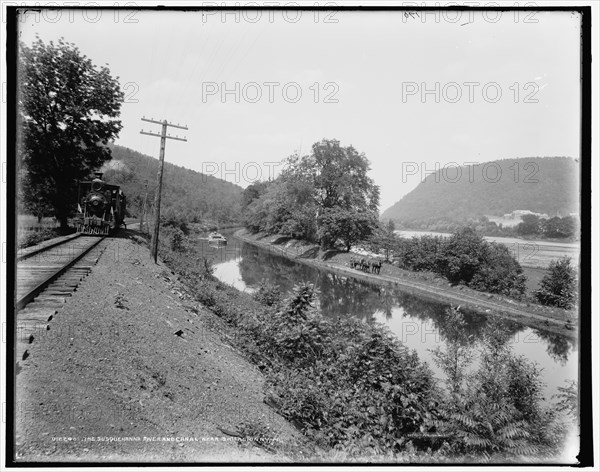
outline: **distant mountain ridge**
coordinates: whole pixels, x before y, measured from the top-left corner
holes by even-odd
[[[238,185],[189,169],[165,162],[164,167],[161,215],[171,211],[186,217],[189,221],[208,220],[220,223],[232,223],[240,221],[240,205],[243,189]],[[152,207],[157,181],[158,159],[119,145],[111,145],[112,159],[103,166],[104,179],[110,183],[120,185],[127,197],[129,213],[138,217],[142,205],[145,191],[145,180],[148,184],[147,208],[149,212]]]
[[[435,223],[437,221],[464,222],[486,216],[499,216],[519,210],[527,210],[537,213],[544,213],[550,216],[565,216],[579,211],[578,191],[579,173],[579,163],[570,157],[533,157],[531,158],[507,159],[498,160],[471,166],[451,167],[440,169],[429,175],[412,191],[395,204],[382,213],[381,219],[385,221],[391,219],[406,227]]]

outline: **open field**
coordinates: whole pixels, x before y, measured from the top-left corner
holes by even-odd
[[[41,222],[38,222],[38,218],[33,215],[19,214],[21,215],[17,215],[17,234],[21,235],[27,232],[34,231],[41,231],[47,229],[52,229],[58,227],[59,225],[58,221],[51,217],[46,217],[42,218]]]

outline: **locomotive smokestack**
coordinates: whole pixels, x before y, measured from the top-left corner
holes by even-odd
[[[96,177],[97,178],[101,180],[103,175],[103,173],[101,172],[94,172],[94,174]]]

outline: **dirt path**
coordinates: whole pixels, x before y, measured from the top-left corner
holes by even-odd
[[[431,274],[406,271],[384,264],[380,275],[365,272],[349,267],[348,262],[352,254],[340,253],[325,261],[317,257],[316,252],[306,245],[292,245],[272,244],[274,237],[263,238],[249,234],[243,229],[236,232],[234,236],[241,240],[304,264],[331,271],[346,276],[386,286],[394,285],[404,290],[427,299],[460,305],[468,309],[482,314],[502,316],[538,328],[557,333],[575,340],[577,336],[577,327],[578,321],[575,313],[549,307],[535,306],[513,300],[506,297],[478,292],[465,286],[451,286],[444,278]]]
[[[152,263],[147,249],[131,240],[111,238],[102,243],[107,247],[97,265],[48,324],[43,323],[31,346],[29,358],[17,364],[15,420],[16,430],[16,459],[20,461],[112,461],[172,462],[251,461],[271,462],[289,459],[282,453],[267,452],[259,443],[237,437],[253,434],[242,428],[245,423],[273,438],[273,446],[296,444],[301,438],[297,431],[263,402],[263,378],[259,371],[230,346],[211,328],[220,322],[215,315],[192,301],[185,288],[164,265]]]

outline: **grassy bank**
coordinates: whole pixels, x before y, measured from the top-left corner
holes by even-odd
[[[550,456],[557,453],[564,434],[563,424],[553,408],[542,408],[539,397],[540,387],[536,370],[524,359],[514,357],[507,348],[499,324],[491,323],[487,352],[477,353],[490,361],[472,375],[464,371],[451,373],[452,385],[439,386],[428,368],[383,325],[371,325],[349,318],[330,322],[312,307],[316,290],[309,284],[300,283],[289,298],[283,299],[276,286],[264,286],[252,297],[214,279],[211,266],[192,245],[180,240],[172,248],[168,231],[164,232],[160,249],[161,257],[189,288],[190,294],[215,314],[214,328],[222,333],[224,340],[240,349],[263,373],[267,380],[264,401],[300,430],[315,445],[310,460],[319,461],[366,460],[404,462],[438,462],[496,460],[520,461]],[[440,366],[456,365],[450,358],[463,357],[458,364],[466,369],[471,341],[458,332],[455,338],[445,339],[445,349],[438,352]],[[480,411],[488,411],[496,416],[493,424],[486,426]],[[451,309],[447,315],[456,317],[456,326],[460,326],[460,312]],[[460,394],[448,396],[450,389],[460,390]]]
[[[483,293],[463,285],[452,285],[443,276],[430,272],[416,272],[402,269],[391,264],[383,264],[380,274],[366,273],[349,267],[350,258],[357,254],[336,251],[322,252],[317,245],[265,233],[251,233],[244,229],[235,232],[235,236],[242,240],[271,252],[294,260],[301,263],[310,265],[340,274],[386,286],[394,286],[428,300],[460,305],[472,311],[486,315],[496,315],[515,320],[533,327],[553,332],[576,340],[578,319],[576,311],[540,305],[527,298],[522,301],[498,294]],[[541,274],[536,272],[536,276],[541,278]]]

